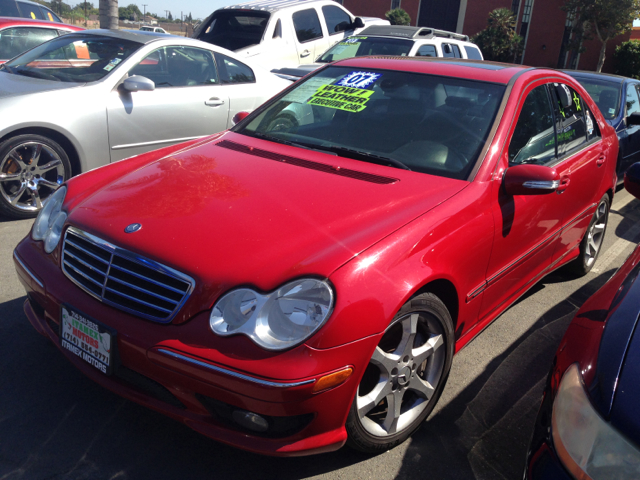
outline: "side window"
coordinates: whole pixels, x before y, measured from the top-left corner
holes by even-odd
[[[41,11],[44,18],[49,21],[61,23],[61,20],[50,10],[42,6],[41,7]]]
[[[417,52],[416,51],[416,56],[437,57],[437,53],[435,45],[424,45],[420,46]]]
[[[251,83],[255,83],[256,80],[253,71],[246,65],[234,59],[219,53],[215,53],[216,62],[220,71],[221,83],[226,84]]]
[[[345,11],[335,6],[323,6],[322,10],[326,23],[328,31],[330,35],[343,31],[348,30],[351,24],[351,18]]]
[[[584,108],[585,110],[585,119],[587,134],[587,142],[591,141],[595,139],[599,139],[601,136],[598,125],[593,115],[585,104]]]
[[[282,38],[282,24],[281,19],[278,19],[276,24],[274,30],[272,38]]]
[[[5,60],[10,59],[46,41],[58,36],[57,30],[51,29],[38,28],[18,27],[3,30],[0,34],[0,58]]]
[[[454,44],[442,44],[443,55],[444,57],[453,58],[462,58],[461,55],[460,51],[458,46]]]
[[[583,102],[581,98],[576,91],[566,85],[563,84],[553,83],[552,94],[554,98],[554,107],[557,125],[558,151],[558,156],[561,157],[578,148],[582,147],[587,141],[587,132]]]
[[[44,20],[45,19],[38,5],[33,5],[22,2],[17,2],[22,17],[27,18]]]
[[[629,116],[634,113],[640,112],[640,101],[637,90],[634,84],[630,84],[627,86],[626,99],[626,116]]]
[[[531,91],[526,98],[518,119],[508,150],[510,165],[530,163],[545,165],[553,161],[556,155],[555,140],[555,132],[553,124],[553,117],[548,93],[546,85],[542,85]]]
[[[153,80],[157,88],[211,85],[219,83],[213,56],[210,51],[192,47],[172,46],[158,49],[146,56],[140,63],[130,70],[129,75],[141,75]]]
[[[483,60],[483,58],[478,48],[470,46],[465,45],[464,48],[468,59],[479,60]]]
[[[20,13],[15,2],[11,0],[0,0],[0,16],[15,17],[19,17]]]
[[[302,43],[323,37],[320,21],[315,9],[309,9],[296,12],[292,16],[297,37],[299,42]]]

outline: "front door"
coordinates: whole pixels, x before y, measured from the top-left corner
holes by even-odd
[[[165,146],[225,130],[228,125],[229,99],[219,78],[213,56],[209,50],[180,46],[170,46],[156,49],[129,71],[129,76],[140,75],[155,81],[155,91],[128,92],[121,87],[111,92],[107,107],[111,161],[115,161]]]
[[[492,190],[492,209],[496,232],[487,274],[486,288],[483,296],[480,319],[489,316],[519,295],[527,287],[537,280],[549,265],[558,240],[565,210],[562,196],[553,191],[547,194],[529,195],[510,195],[506,193],[501,176],[494,180]],[[503,172],[510,167],[522,164],[534,164],[552,167],[557,162],[556,139],[550,93],[547,84],[542,80],[527,86],[519,108],[519,115],[505,146],[498,170]]]

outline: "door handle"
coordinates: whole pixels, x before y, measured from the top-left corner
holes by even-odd
[[[596,164],[599,168],[601,166],[605,163],[606,159],[606,156],[604,155],[600,155],[597,160],[596,163]]]
[[[208,100],[205,101],[205,105],[210,106],[219,106],[224,104],[226,102],[225,101],[216,97],[213,97]]]
[[[569,185],[570,183],[570,178],[569,176],[565,176],[561,178],[560,183],[556,190],[559,194],[563,193]]]
[[[300,55],[300,57],[306,57],[310,55],[310,51],[308,50],[304,50]]]

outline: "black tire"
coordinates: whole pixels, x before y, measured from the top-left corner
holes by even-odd
[[[606,231],[610,207],[610,202],[608,194],[605,194],[599,202],[586,232],[580,244],[579,251],[579,256],[569,264],[569,270],[574,274],[578,276],[584,276],[593,268],[601,249]]]
[[[454,331],[452,319],[444,303],[432,293],[424,293],[413,298],[402,307],[383,335],[361,380],[346,423],[348,437],[347,444],[354,449],[371,454],[380,454],[403,442],[418,429],[436,405],[448,377],[454,351]],[[401,408],[391,413],[393,406],[399,399]]]
[[[68,156],[62,147],[52,139],[43,136],[32,134],[14,136],[0,144],[0,213],[12,218],[19,219],[34,217],[40,210],[44,201],[58,188],[57,179],[60,175],[65,180],[71,177],[72,171]]]

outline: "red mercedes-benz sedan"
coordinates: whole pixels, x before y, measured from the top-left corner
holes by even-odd
[[[617,137],[586,92],[573,78],[556,71],[482,62],[377,57],[351,59],[328,65],[284,91],[226,132],[111,164],[71,179],[54,193],[13,255],[18,274],[28,293],[24,311],[36,330],[50,338],[77,368],[112,391],[170,416],[219,441],[267,455],[301,455],[335,450],[345,443],[366,452],[381,452],[403,441],[424,422],[438,400],[450,371],[451,357],[545,274],[567,263],[580,275],[590,271],[602,244],[616,179]]]

